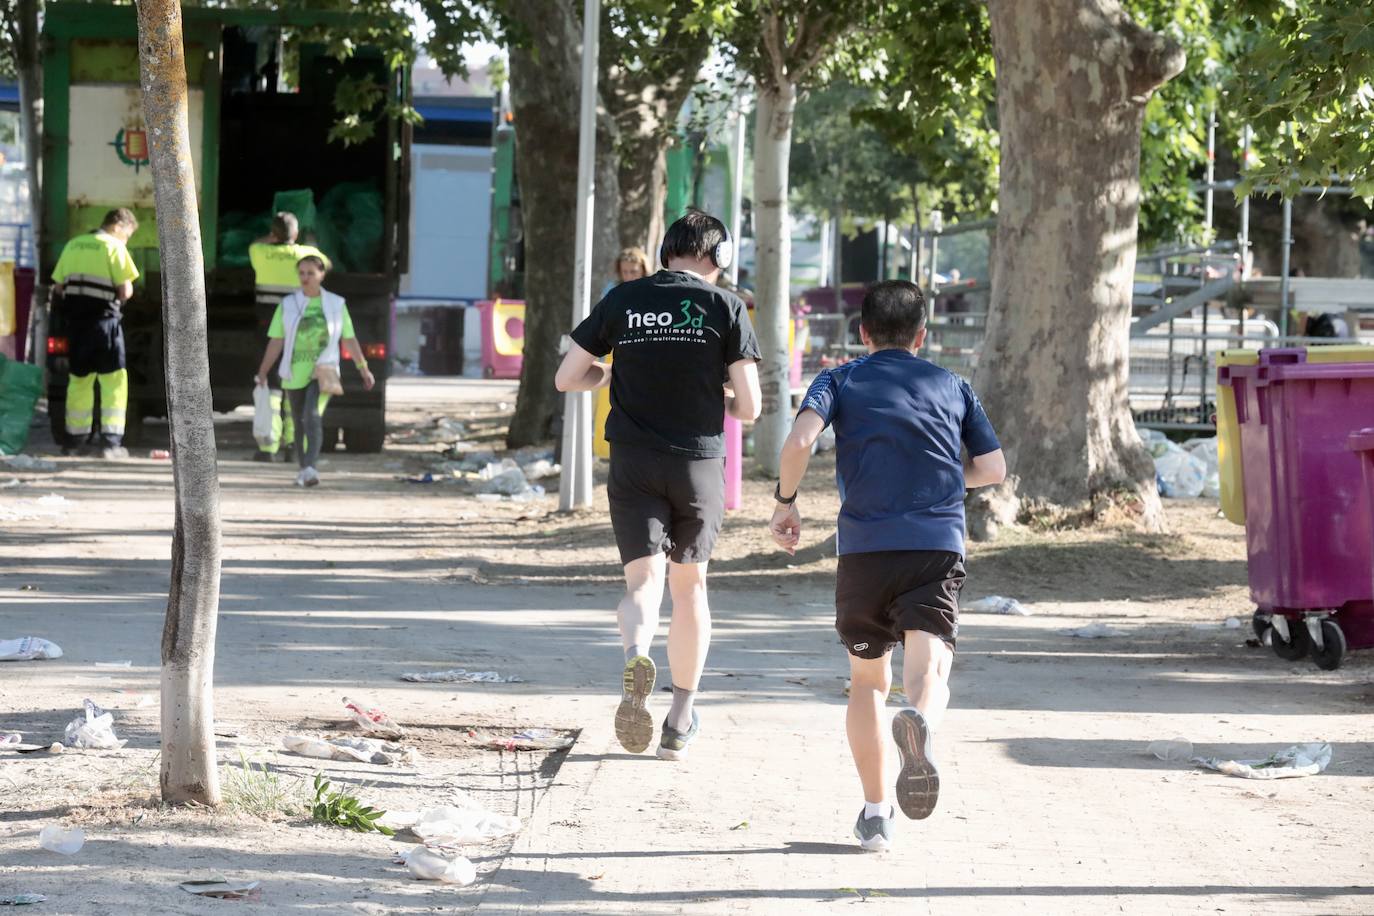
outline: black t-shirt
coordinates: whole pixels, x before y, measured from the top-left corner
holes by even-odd
[[[722,384],[728,378],[727,366],[742,359],[758,359],[761,352],[743,300],[689,272],[664,270],[648,277],[624,283],[612,289],[570,335],[580,347],[599,358],[613,351],[614,366],[610,389],[611,411],[606,424],[607,441],[649,447],[698,459],[724,457]]]

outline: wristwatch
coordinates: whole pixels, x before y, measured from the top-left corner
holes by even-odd
[[[794,504],[797,498],[797,492],[794,491],[793,496],[784,498],[781,494],[780,489],[780,481],[775,486],[775,492],[774,496],[776,501],[783,505],[790,506]]]

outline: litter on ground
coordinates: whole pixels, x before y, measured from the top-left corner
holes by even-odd
[[[1073,628],[1059,630],[1060,635],[1079,638],[1106,638],[1124,635],[1125,631],[1119,629],[1100,622]]]
[[[1270,779],[1304,777],[1321,773],[1330,765],[1332,758],[1331,744],[1322,742],[1295,745],[1276,752],[1268,757],[1257,760],[1225,760],[1215,757],[1209,758],[1197,757],[1191,758],[1194,764],[1232,776],[1251,779]]]
[[[451,859],[440,852],[420,844],[402,855],[399,860],[405,864],[411,875],[420,880],[431,880],[446,884],[465,886],[472,884],[476,879],[476,867],[470,860],[460,854]]]
[[[1180,737],[1170,740],[1160,740],[1151,742],[1146,749],[1159,760],[1170,762],[1180,762],[1190,760],[1193,755],[1193,746],[1189,740]]]
[[[44,902],[48,899],[45,895],[28,893],[0,896],[0,906],[15,906],[36,904]]]
[[[402,681],[422,683],[520,683],[524,680],[516,675],[503,676],[495,671],[470,671],[461,668],[430,672],[416,672],[404,673],[400,676]]]
[[[1031,611],[1015,599],[1001,596],[988,596],[962,605],[961,610],[974,613],[984,613],[1019,616],[1031,616]]]
[[[334,738],[326,739],[297,735],[285,735],[282,740],[283,746],[286,750],[306,757],[381,765],[393,765],[397,763],[416,764],[421,759],[418,751],[414,748],[376,738]]]
[[[190,880],[179,883],[179,887],[183,890],[198,896],[211,897],[225,899],[244,899],[260,890],[261,885],[260,881],[242,882],[234,882],[217,877],[203,880]]]
[[[126,744],[126,740],[118,739],[114,732],[112,714],[102,709],[89,699],[85,699],[83,713],[68,724],[65,730],[65,740],[68,747],[98,749],[120,749]]]
[[[345,709],[350,713],[355,722],[367,732],[384,738],[395,739],[405,737],[405,731],[401,726],[390,719],[386,712],[364,700],[353,700],[345,696],[342,701]]]
[[[56,825],[48,825],[41,830],[39,837],[39,846],[43,849],[69,856],[77,853],[84,845],[86,837],[84,831],[79,828],[66,829]]]
[[[62,657],[63,652],[60,646],[48,640],[32,636],[9,640],[0,640],[0,661],[22,661],[56,659]]]
[[[508,737],[496,738],[489,741],[486,746],[492,749],[512,751],[527,750],[557,750],[571,747],[574,742],[573,738],[558,735],[549,729],[534,728],[524,730]]]
[[[25,454],[9,456],[0,456],[0,465],[12,471],[41,472],[50,472],[57,471],[59,467],[56,462],[46,459],[39,458]]]

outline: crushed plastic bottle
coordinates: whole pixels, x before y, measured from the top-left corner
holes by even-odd
[[[1031,616],[1031,611],[1015,599],[1002,596],[988,596],[963,605],[962,610],[973,613],[985,613],[1020,616]]]
[[[1190,741],[1181,737],[1170,740],[1159,740],[1149,743],[1147,750],[1160,760],[1168,762],[1182,762],[1190,760],[1193,755],[1193,747]]]

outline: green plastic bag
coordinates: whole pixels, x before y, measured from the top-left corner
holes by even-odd
[[[22,453],[27,445],[36,403],[41,394],[43,373],[41,367],[15,361],[0,354],[0,454],[15,455]]]
[[[297,218],[300,236],[303,238],[316,230],[317,214],[313,190],[308,189],[279,191],[274,196],[272,209],[273,213],[285,211],[293,213]]]

